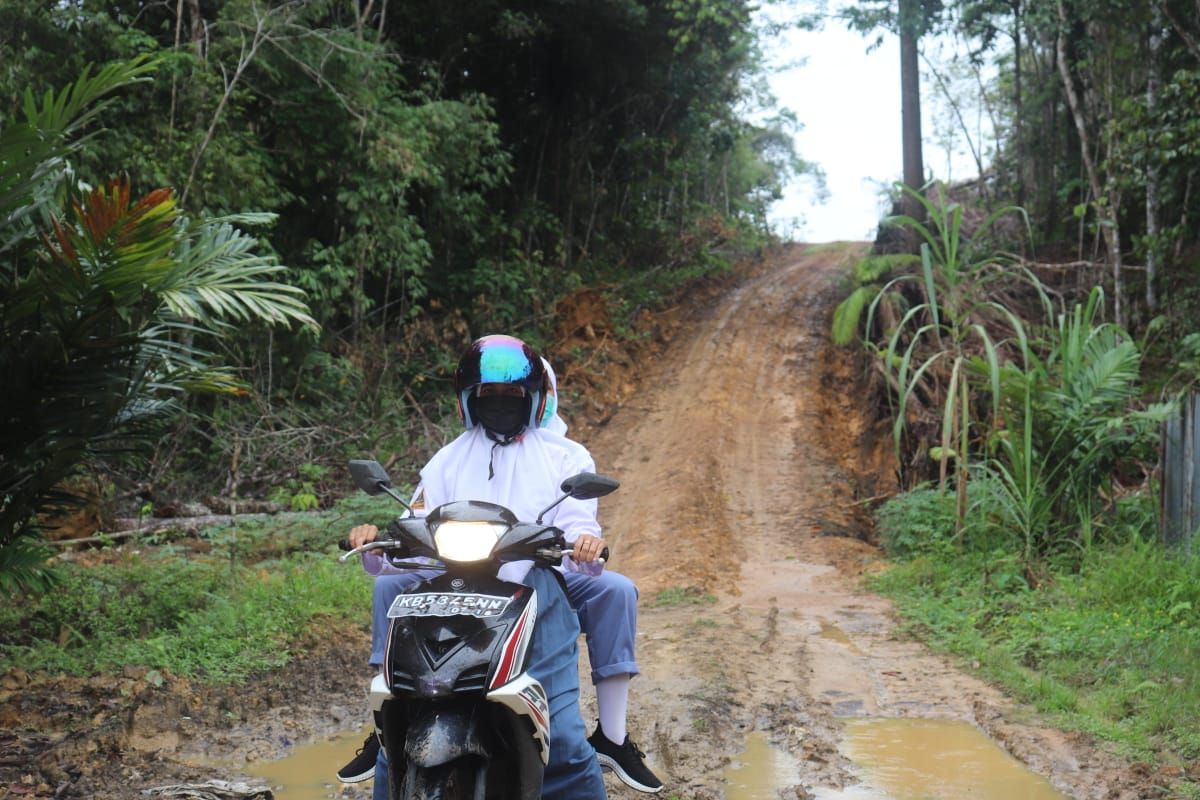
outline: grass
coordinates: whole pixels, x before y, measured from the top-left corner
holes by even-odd
[[[686,587],[670,587],[662,590],[656,594],[648,605],[654,608],[664,608],[697,605],[712,605],[718,600],[714,595],[704,592],[696,587],[688,586]]]
[[[874,579],[874,587],[895,599],[910,630],[938,648],[977,662],[984,674],[1034,706],[1064,728],[1084,731],[1114,744],[1129,757],[1169,763],[1190,763],[1200,759],[1200,558],[1180,555],[1132,534],[1122,541],[1094,545],[1090,551],[1057,562],[1048,559],[1031,569],[991,540],[986,547],[911,546],[916,539],[904,531],[904,513],[883,514],[892,536],[912,558],[896,563]],[[912,510],[929,511],[930,503],[901,500]],[[913,525],[928,526],[930,517],[914,518]]]
[[[142,666],[217,684],[239,682],[256,673],[287,664],[294,648],[315,623],[332,621],[365,629],[369,621],[371,583],[355,563],[338,564],[336,542],[356,522],[384,523],[395,510],[390,504],[361,494],[338,503],[332,510],[306,519],[265,520],[205,531],[202,535],[212,547],[200,555],[176,542],[113,551],[105,563],[87,566],[67,564],[60,567],[62,580],[55,590],[40,597],[20,596],[0,608],[0,673],[14,668],[80,675],[116,672],[128,665]]]

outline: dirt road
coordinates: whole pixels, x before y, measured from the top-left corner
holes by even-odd
[[[599,465],[620,477],[623,489],[601,503],[602,520],[616,552],[613,567],[631,576],[643,591],[639,657],[644,673],[635,683],[631,727],[681,798],[722,798],[726,767],[754,728],[768,732],[772,743],[801,762],[800,782],[780,796],[807,797],[810,789],[835,789],[857,782],[852,766],[838,751],[843,717],[929,717],[970,721],[1073,798],[1141,797],[1137,778],[1078,739],[1019,721],[1029,716],[991,687],[913,643],[896,638],[888,602],[861,589],[860,575],[879,561],[873,548],[863,542],[863,505],[855,502],[883,491],[879,436],[865,427],[857,367],[826,341],[839,278],[861,246],[827,246],[798,249],[747,279],[690,324],[651,369],[641,392],[624,404],[611,423],[588,438]],[[615,797],[637,796],[617,787]]]

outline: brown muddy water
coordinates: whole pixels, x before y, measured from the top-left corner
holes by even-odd
[[[968,722],[924,719],[847,719],[843,752],[854,761],[863,783],[840,790],[814,786],[811,797],[821,800],[959,800],[967,796],[975,800],[1068,800],[1045,780],[1025,768]],[[277,800],[329,800],[333,798],[370,797],[371,781],[344,787],[333,777],[336,770],[354,756],[366,732],[359,731],[296,747],[290,755],[279,760],[248,765],[244,771],[269,783]],[[725,800],[777,800],[781,789],[805,784],[802,765],[788,753],[771,745],[767,731],[753,731],[747,736],[745,749],[725,772]]]
[[[961,721],[921,719],[857,719],[846,721],[846,738],[842,750],[861,769],[865,788],[879,789],[878,797],[893,800],[956,800],[967,797],[977,800],[1069,800],[1046,780],[1030,771],[969,723]]]
[[[286,757],[278,760],[246,765],[245,772],[249,775],[263,779],[270,784],[275,800],[327,800],[331,798],[370,797],[372,782],[368,780],[351,786],[345,786],[336,780],[335,772],[355,756],[367,733],[365,730],[345,733],[332,738],[298,746]]]
[[[850,636],[838,626],[822,621],[820,630],[818,635],[824,639],[837,642],[846,647],[852,654],[860,656],[865,656],[862,650],[858,647]]]
[[[799,763],[787,753],[772,746],[769,741],[768,734],[762,731],[752,731],[747,738],[745,750],[734,759],[733,765],[726,770],[726,800],[778,800],[780,789],[798,784],[801,780],[801,771]]]
[[[959,800],[968,796],[974,800],[1068,800],[1044,779],[1025,768],[968,722],[922,719],[846,719],[846,736],[842,750],[855,763],[863,783],[839,790],[816,786],[810,796],[819,800]],[[802,766],[786,753],[772,746],[766,733],[757,730],[747,737],[746,747],[726,772],[726,800],[777,800],[781,790],[804,783]]]

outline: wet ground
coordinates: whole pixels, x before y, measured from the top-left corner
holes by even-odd
[[[862,245],[793,248],[682,312],[659,356],[626,368],[613,392],[621,401],[577,434],[593,451],[599,468],[621,478],[622,490],[601,501],[601,516],[614,551],[612,567],[633,577],[642,590],[637,677],[631,704],[630,730],[668,786],[663,796],[691,800],[790,798],[842,799],[988,797],[975,788],[957,789],[962,765],[980,769],[968,787],[1017,780],[1002,798],[1147,798],[1161,796],[1152,772],[1110,756],[1083,737],[1052,730],[962,666],[897,637],[890,604],[862,588],[861,577],[882,564],[867,535],[869,499],[887,492],[887,442],[864,407],[863,367],[851,352],[830,348],[825,337],[840,278]],[[320,782],[355,751],[365,719],[365,633],[316,630],[303,658],[285,671],[233,691],[202,689],[172,678],[160,683],[139,672],[91,683],[7,675],[0,690],[0,796],[141,797],[152,787],[254,778],[283,798],[369,796],[369,783],[347,788]],[[267,776],[268,761],[296,754],[315,776],[306,790],[294,785],[298,767]],[[609,777],[610,797],[625,800],[639,796]],[[593,695],[585,688],[585,719],[594,719]]]

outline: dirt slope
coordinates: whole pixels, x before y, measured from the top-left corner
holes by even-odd
[[[796,248],[748,278],[690,325],[653,367],[641,393],[623,405],[609,426],[587,437],[599,465],[622,479],[622,490],[602,502],[602,519],[615,550],[613,567],[633,577],[643,592],[639,659],[645,673],[635,684],[632,728],[683,798],[720,797],[729,756],[742,750],[749,729],[770,730],[772,742],[803,761],[801,791],[856,782],[849,765],[837,752],[842,716],[959,718],[974,723],[1073,798],[1145,797],[1138,778],[1082,742],[1017,720],[1028,716],[991,687],[911,643],[895,639],[892,612],[885,600],[862,591],[858,577],[877,560],[874,549],[862,541],[864,500],[888,488],[878,482],[888,455],[864,421],[857,367],[827,342],[828,321],[847,262],[863,250],[857,245]],[[717,603],[654,608],[655,594],[684,586],[715,594]],[[618,788],[613,796],[637,796]]]

